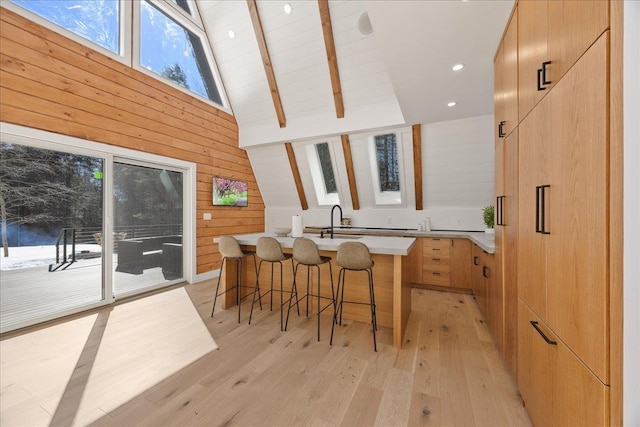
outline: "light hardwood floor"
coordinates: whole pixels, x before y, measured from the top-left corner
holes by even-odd
[[[2,378],[10,371],[9,380],[2,379],[0,406],[0,425],[94,425],[98,426],[161,425],[198,426],[370,425],[523,426],[531,426],[512,380],[494,346],[472,296],[413,289],[413,308],[402,350],[393,349],[391,329],[382,327],[378,332],[378,353],[373,352],[370,325],[347,321],[337,328],[333,346],[328,346],[331,318],[323,315],[322,340],[317,343],[315,318],[291,316],[288,332],[280,332],[278,310],[257,312],[251,325],[247,325],[248,305],[244,304],[243,324],[237,325],[237,310],[217,311],[213,318],[209,318],[213,296],[213,280],[148,297],[34,332],[4,339],[0,342]],[[46,364],[59,387],[37,385],[39,362]],[[70,340],[66,352],[56,342]],[[28,411],[38,411],[38,417],[29,417]],[[26,352],[20,367],[20,352]],[[120,327],[109,326],[119,320]]]

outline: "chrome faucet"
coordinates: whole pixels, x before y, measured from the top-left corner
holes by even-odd
[[[334,233],[334,211],[337,207],[340,212],[340,224],[342,224],[343,218],[343,213],[341,207],[338,205],[334,205],[331,210],[331,221],[330,234],[330,238],[333,239]]]

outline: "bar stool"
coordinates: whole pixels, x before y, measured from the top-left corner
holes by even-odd
[[[333,306],[335,320],[335,313],[336,305],[332,272],[331,258],[327,257],[321,256],[315,242],[307,238],[298,238],[294,241],[293,248],[293,259],[296,263],[294,269],[294,285],[295,287],[298,268],[302,265],[307,267],[307,284],[306,293],[304,297],[300,299],[296,298],[296,305],[299,313],[299,304],[302,299],[306,299],[306,316],[309,317],[309,297],[317,297],[317,318],[318,342],[320,339],[320,314],[329,307]],[[331,297],[322,296],[320,290],[320,265],[325,264],[327,263],[329,267],[331,290]],[[310,272],[312,267],[317,268],[317,280],[318,288],[315,294],[311,293],[310,284]],[[330,300],[323,308],[321,305],[321,300]],[[291,298],[290,300],[289,311],[287,315],[287,325],[291,308]]]
[[[372,269],[375,263],[372,259],[368,248],[365,244],[358,242],[344,242],[338,248],[336,259],[336,263],[341,267],[338,278],[338,286],[336,298],[340,295],[334,317],[332,329],[330,345],[332,342],[335,323],[338,323],[338,311],[339,313],[339,324],[341,325],[342,319],[343,303],[370,305],[371,311],[371,318],[373,334],[374,351],[377,352],[376,333],[377,327],[376,310]],[[370,302],[356,301],[345,301],[344,298],[345,279],[347,271],[366,271],[368,275],[368,281],[370,298]]]
[[[297,291],[294,280],[289,295],[289,300],[283,303],[283,266],[282,261],[291,260],[292,272],[294,272],[294,266],[292,254],[284,254],[279,242],[275,238],[269,237],[262,237],[257,240],[256,250],[257,256],[261,259],[257,271],[257,280],[259,280],[260,273],[263,262],[271,263],[271,283],[270,290],[263,294],[258,299],[261,303],[261,298],[270,293],[270,310],[273,311],[273,297],[274,265],[276,263],[280,265],[280,319],[281,331],[285,330],[284,325],[283,306],[291,300],[295,293],[296,302],[298,298]],[[249,320],[249,324],[251,324],[252,314],[256,300],[256,294],[254,291],[252,305]]]
[[[213,317],[217,300],[218,297],[232,290],[236,289],[236,301],[238,308],[238,323],[240,323],[241,315],[241,304],[242,300],[256,293],[260,294],[259,284],[257,279],[254,287],[241,284],[242,260],[247,257],[253,257],[255,270],[257,275],[257,264],[254,252],[243,252],[237,240],[231,236],[223,235],[218,238],[219,252],[223,256],[212,311],[211,317]],[[225,263],[229,260],[236,260],[237,266],[237,271],[236,284],[232,287],[227,289],[223,292],[219,292],[221,278]],[[242,297],[241,292],[242,288],[249,289],[253,289],[253,292]],[[260,308],[262,309],[261,299],[260,301]]]

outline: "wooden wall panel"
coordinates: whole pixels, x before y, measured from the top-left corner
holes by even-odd
[[[264,204],[246,152],[238,147],[238,126],[233,116],[206,103],[5,9],[0,6],[0,115],[1,121],[192,162],[197,164],[196,191],[196,252],[197,274],[219,268],[220,256],[211,238],[218,235],[264,231]],[[212,207],[212,178],[215,174],[249,182],[249,207]],[[212,221],[201,220],[204,212],[212,212]]]

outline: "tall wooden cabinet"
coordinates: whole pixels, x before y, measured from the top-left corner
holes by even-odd
[[[503,354],[509,366],[517,371],[517,382],[526,407],[535,425],[608,425],[610,417],[611,351],[610,312],[610,173],[610,72],[610,3],[605,0],[578,1],[570,0],[518,0],[495,59],[496,125],[509,115],[503,110],[510,107],[519,120],[514,127],[496,128],[496,191],[497,201],[496,260],[501,263],[504,305]],[[517,36],[517,106],[506,107],[503,96],[505,76],[510,72],[504,59],[509,34],[514,31],[514,16]]]
[[[488,301],[491,306],[490,312],[495,313],[493,317],[494,324],[490,325],[495,337],[499,333],[496,341],[511,371],[516,373],[517,335],[517,281],[516,275],[517,197],[518,87],[518,8],[512,14],[495,57],[494,65],[495,111],[496,123],[495,170],[496,224],[495,230],[496,250],[494,260],[494,285],[488,295]]]

